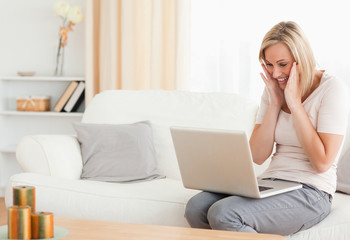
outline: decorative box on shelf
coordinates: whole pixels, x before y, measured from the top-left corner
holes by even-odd
[[[16,98],[17,104],[17,111],[37,111],[41,112],[44,111],[50,111],[50,97],[48,96],[22,96]]]

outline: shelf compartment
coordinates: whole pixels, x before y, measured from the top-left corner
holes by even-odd
[[[3,153],[15,153],[16,151],[17,145],[13,144],[12,145],[2,146],[0,148],[0,152]]]
[[[41,112],[23,111],[18,111],[12,110],[14,111],[8,110],[10,111],[0,111],[1,116],[2,115],[13,116],[39,116],[58,117],[82,117],[84,113],[80,112],[55,112],[51,111]]]
[[[14,76],[10,76],[6,77],[1,77],[0,80],[7,81],[84,81],[86,80],[82,77],[64,77],[46,76],[32,76],[28,77]]]

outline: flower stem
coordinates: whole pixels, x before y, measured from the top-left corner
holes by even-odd
[[[60,62],[59,61],[60,58],[62,45],[61,44],[62,39],[61,35],[59,41],[58,45],[58,49],[56,59],[56,63],[55,74],[56,76],[61,75],[62,71],[62,67],[63,67],[61,64],[61,72],[59,73],[58,71]]]

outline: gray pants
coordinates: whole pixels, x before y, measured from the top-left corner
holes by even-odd
[[[207,192],[201,192],[189,200],[186,207],[185,216],[191,227],[198,228],[238,231],[242,232],[265,233],[284,235],[292,234],[302,230],[308,229],[321,221],[329,214],[331,209],[332,197],[326,193],[309,184],[303,184],[303,188],[269,197],[261,199],[257,199]]]

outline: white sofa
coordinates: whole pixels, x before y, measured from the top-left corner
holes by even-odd
[[[82,122],[92,123],[124,124],[146,120],[150,121],[152,125],[154,141],[159,170],[167,178],[134,183],[115,183],[81,180],[82,162],[80,146],[75,136],[61,135],[37,135],[23,137],[17,148],[17,159],[24,172],[11,177],[6,192],[6,206],[12,205],[12,186],[19,185],[31,185],[36,187],[36,205],[38,211],[51,211],[57,216],[113,221],[178,226],[188,226],[183,214],[186,203],[198,191],[183,188],[169,129],[170,125],[228,129],[240,129],[245,131],[250,135],[254,125],[258,104],[235,94],[213,93],[194,93],[179,91],[145,90],[139,91],[113,90],[104,92],[96,96],[88,106],[83,116]],[[336,193],[331,213],[324,221],[310,229],[287,237],[294,240],[298,239],[338,239],[350,239],[350,195]],[[256,166],[257,173],[261,173],[266,167],[267,163],[261,166]],[[343,151],[349,148],[349,139],[347,139]]]

